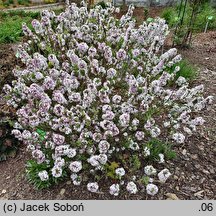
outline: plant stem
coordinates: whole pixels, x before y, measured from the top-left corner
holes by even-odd
[[[204,33],[208,32],[207,31],[208,26],[209,22],[208,20],[207,23],[206,22]]]

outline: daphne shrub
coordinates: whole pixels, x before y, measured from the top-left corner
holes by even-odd
[[[130,6],[126,14],[119,19],[115,18],[115,14],[119,12],[118,8],[108,5],[104,9],[99,5],[89,10],[85,4],[79,8],[73,3],[66,7],[65,11],[58,15],[51,11],[42,11],[41,20],[32,20],[33,32],[23,23],[23,32],[30,39],[18,48],[17,57],[25,64],[25,68],[17,68],[12,72],[16,78],[11,85],[4,85],[4,91],[7,98],[8,104],[16,108],[18,120],[12,132],[17,139],[22,140],[32,155],[32,160],[28,162],[28,176],[38,187],[46,187],[69,175],[74,185],[86,184],[87,189],[92,192],[98,192],[104,180],[109,180],[108,190],[111,195],[117,196],[124,188],[133,195],[146,186],[146,192],[151,195],[155,195],[158,191],[158,186],[152,183],[154,179],[158,179],[157,170],[152,164],[165,163],[167,152],[170,158],[170,149],[159,142],[165,137],[168,142],[180,145],[186,141],[187,137],[192,135],[205,120],[197,114],[212,102],[212,96],[203,97],[203,85],[190,88],[187,81],[184,77],[175,77],[180,68],[177,64],[182,60],[175,47],[162,54],[161,50],[168,32],[168,27],[163,19],[158,18],[150,22],[145,22],[137,27],[132,17],[134,7]],[[161,171],[159,176],[163,184],[170,175],[169,171],[165,170],[166,174]]]

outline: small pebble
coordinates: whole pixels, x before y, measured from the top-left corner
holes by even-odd
[[[7,192],[4,188],[1,193],[4,194]]]
[[[61,188],[60,195],[63,196],[66,190],[63,188],[62,190]]]

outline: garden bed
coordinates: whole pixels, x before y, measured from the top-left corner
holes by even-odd
[[[51,0],[39,1],[41,0],[37,1],[23,0],[0,0],[0,9],[18,9],[22,7],[30,7],[43,5],[47,5],[51,4],[56,3],[56,0]]]
[[[145,192],[140,192],[135,195],[130,195],[125,191],[116,199],[177,199],[177,197],[180,199],[216,199],[216,169],[216,149],[215,145],[216,141],[215,114],[215,106],[210,110],[201,112],[206,121],[204,126],[196,136],[192,136],[184,145],[174,147],[177,156],[174,160],[167,162],[166,166],[173,175],[166,183],[160,186],[159,193],[152,197],[148,196]],[[3,199],[115,199],[105,191],[109,190],[105,186],[105,182],[101,189],[106,193],[97,193],[93,194],[87,191],[85,186],[73,186],[70,179],[51,188],[43,190],[36,190],[31,184],[27,182],[25,172],[25,164],[29,156],[26,152],[26,147],[22,145],[16,157],[0,163],[1,176],[0,181],[0,198]],[[198,66],[200,72],[197,78],[191,85],[201,84],[205,84],[205,96],[210,95],[216,96],[216,61],[216,32],[214,31],[205,34],[201,33],[196,35],[193,42],[193,48],[188,50],[178,50],[189,62]],[[11,82],[11,69],[18,63],[13,54],[14,45],[0,45],[1,80],[7,82]],[[173,194],[177,196],[176,198]]]

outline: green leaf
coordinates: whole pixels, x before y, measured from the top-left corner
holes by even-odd
[[[112,170],[114,170],[119,167],[119,164],[115,162],[112,162],[110,166],[108,167]]]
[[[212,16],[208,16],[207,19],[209,20],[213,20],[214,17]]]
[[[36,131],[40,136],[40,138],[43,142],[44,138],[45,140],[46,132],[40,129],[37,129]]]
[[[154,19],[150,17],[146,20],[148,23],[153,22]]]
[[[141,181],[145,186],[149,183],[149,179],[150,179],[148,176],[144,176],[141,180]]]
[[[174,16],[174,21],[177,22],[181,19],[180,18],[176,16],[175,18]]]
[[[110,171],[110,172],[107,173],[107,177],[109,177],[113,179],[115,179],[115,174],[114,173]]]

